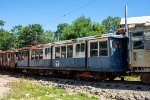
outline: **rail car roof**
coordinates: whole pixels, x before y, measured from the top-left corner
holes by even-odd
[[[45,44],[48,45],[57,45],[66,44],[70,44],[75,42],[79,42],[80,40],[80,42],[89,40],[98,39],[111,37],[116,38],[122,38],[126,36],[119,35],[115,35],[115,33],[107,33],[109,34],[104,34],[100,36],[91,36],[80,38],[73,39],[69,40],[60,41],[52,43]]]
[[[127,18],[127,23],[130,24],[146,24],[144,25],[150,24],[150,16],[142,16],[140,17],[133,17]],[[123,25],[125,24],[125,18],[121,18],[121,20],[120,24]]]

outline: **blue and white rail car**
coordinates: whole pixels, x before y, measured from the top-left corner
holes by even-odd
[[[107,36],[97,37],[89,40],[88,45],[88,62],[87,60],[88,65],[88,69],[89,69],[102,72],[125,72],[128,68],[128,38],[126,37],[121,36],[117,35],[113,35],[111,36]]]
[[[85,52],[84,47],[85,49],[85,43],[84,43],[85,41],[69,40],[65,40],[67,41],[62,41],[54,43],[53,48],[53,54],[52,67],[54,67],[60,69],[67,69],[71,70],[78,69],[79,71],[80,67],[81,69],[84,68],[85,68]],[[81,49],[82,47],[82,51]]]
[[[103,36],[99,37],[93,36],[89,37],[79,38],[72,40],[63,41],[54,43],[53,46],[53,51],[52,68],[72,70],[89,71],[109,72],[126,72],[128,68],[128,38],[120,35],[111,35],[113,36],[107,35],[109,36]]]
[[[52,53],[51,55],[52,44],[50,43],[43,45],[42,50],[43,50],[42,54],[43,52],[43,57],[44,58],[40,59],[39,63],[39,67],[44,68],[50,68],[51,66],[51,60],[52,58],[51,57]]]
[[[30,58],[30,48],[29,47],[25,47],[23,48],[17,49],[17,54],[18,58],[17,67],[28,67],[29,66]]]

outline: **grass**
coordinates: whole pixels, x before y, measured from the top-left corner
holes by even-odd
[[[8,94],[9,95],[3,96],[5,97],[1,100],[98,100],[98,98],[92,96],[88,96],[87,94],[80,93],[76,93],[70,94],[64,89],[54,88],[56,87],[50,87],[44,86],[40,84],[34,84],[32,83],[28,80],[20,79],[20,81],[15,83],[10,83],[10,87],[12,90],[13,91]]]
[[[140,76],[126,76],[125,75],[124,80],[129,81],[140,81]],[[120,80],[122,78],[116,77],[115,80]]]

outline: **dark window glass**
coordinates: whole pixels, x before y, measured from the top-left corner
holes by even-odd
[[[35,59],[35,51],[32,51],[31,58],[31,59]]]
[[[21,60],[21,52],[18,52],[18,60]]]
[[[18,57],[18,52],[15,52],[16,57]]]
[[[76,52],[80,52],[80,44],[76,44]]]
[[[39,59],[43,59],[43,50],[40,50],[39,53]]]
[[[10,58],[10,54],[8,54],[8,58]]]
[[[61,49],[61,58],[66,58],[66,46],[62,46]]]
[[[99,42],[101,50],[102,49],[108,48],[107,47],[107,41],[101,41],[102,42]]]
[[[35,51],[35,56],[38,56],[39,54],[38,50]]]
[[[47,49],[49,48],[45,48],[45,55],[47,55]]]
[[[144,42],[143,44],[142,40],[138,41],[133,41],[133,49],[144,49]]]
[[[51,52],[51,48],[45,48],[45,55],[46,55]]]
[[[98,56],[98,42],[93,42],[91,43],[90,44],[90,54],[91,58],[93,56]]]
[[[24,54],[25,57],[29,57],[28,56],[29,51],[25,51]]]
[[[67,58],[69,58],[73,57],[73,46],[71,45],[69,46],[67,46]]]
[[[137,33],[132,33],[133,35],[133,37],[139,37],[143,36],[144,33],[142,32],[135,32]]]
[[[47,52],[48,50],[48,53],[51,53],[51,48],[48,48]]]
[[[90,43],[90,48],[93,49],[98,49],[98,42],[94,42]]]
[[[85,44],[83,43],[81,43],[81,52],[84,52],[85,48]]]
[[[99,44],[99,56],[108,56],[108,50],[107,41],[100,41]]]
[[[150,50],[150,38],[149,40],[145,40],[144,46],[146,50]]]
[[[99,55],[102,56],[108,56],[108,50],[100,50],[100,51]]]
[[[60,51],[60,47],[56,47],[55,50],[55,58],[58,59],[56,58],[60,59],[61,57]]]

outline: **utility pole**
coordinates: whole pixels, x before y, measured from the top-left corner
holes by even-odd
[[[127,16],[128,10],[127,12],[128,9],[126,4],[125,9],[125,28],[126,36],[130,37],[129,36],[128,31],[128,26],[127,21],[128,23],[127,18],[128,14]]]
[[[131,58],[132,60],[131,52],[130,52],[132,48],[131,43],[131,34],[129,34],[128,21],[127,19],[128,15],[128,9],[126,4],[125,9],[125,29],[126,35],[129,39],[129,43],[128,47],[129,53],[129,64],[131,64]]]
[[[36,31],[35,43],[36,45],[37,41],[37,33]]]

